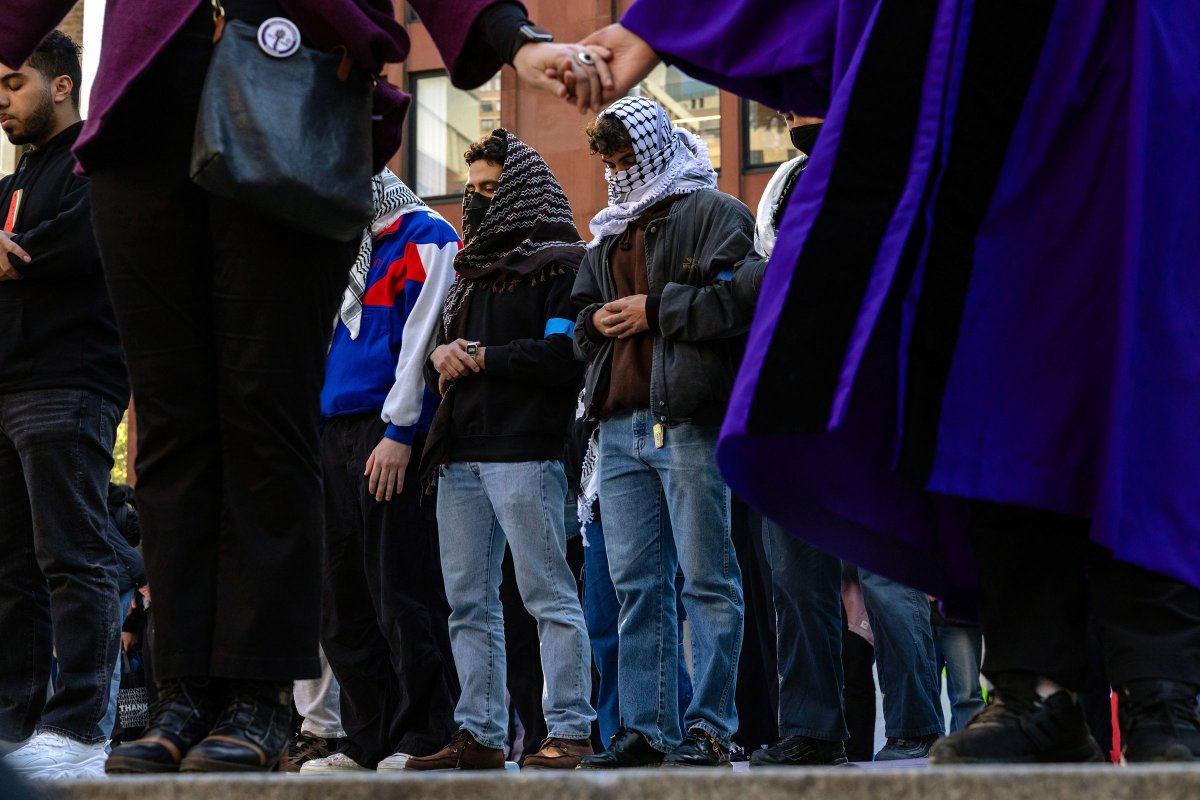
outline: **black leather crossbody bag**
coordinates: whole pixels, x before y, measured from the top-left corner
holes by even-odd
[[[268,20],[259,29],[238,20],[226,20],[220,0],[214,0],[215,48],[201,96],[192,151],[191,179],[211,194],[239,201],[284,223],[339,241],[357,239],[372,217],[372,76],[354,66],[343,48],[331,54],[300,45],[298,29],[285,19]]]

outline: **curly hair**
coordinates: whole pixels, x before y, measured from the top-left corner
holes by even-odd
[[[34,53],[28,60],[27,64],[42,74],[49,82],[60,76],[67,76],[72,80],[71,100],[73,107],[78,110],[80,105],[82,81],[80,57],[80,48],[71,38],[56,29],[50,33],[39,45]]]
[[[603,115],[589,123],[585,131],[592,154],[608,156],[634,147],[630,134],[621,120],[614,115]]]
[[[503,165],[507,154],[507,140],[502,136],[492,135],[471,144],[463,156],[468,166],[481,159],[499,165]]]

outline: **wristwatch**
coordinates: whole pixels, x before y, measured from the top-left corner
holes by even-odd
[[[514,38],[512,54],[515,56],[516,51],[525,44],[532,43],[546,43],[555,41],[553,35],[546,29],[531,23],[527,23],[518,28]]]
[[[479,344],[478,340],[473,342],[468,342],[465,348],[465,352],[470,356],[474,357],[478,354]]]

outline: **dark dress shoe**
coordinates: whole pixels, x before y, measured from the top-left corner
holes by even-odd
[[[1127,762],[1163,762],[1200,760],[1200,710],[1197,705],[1197,687],[1173,681],[1144,679],[1129,682],[1118,689],[1118,710],[1123,756]]]
[[[682,742],[673,751],[666,755],[663,762],[663,767],[730,767],[728,750],[706,731],[700,728],[692,728]]]
[[[218,772],[273,771],[279,769],[291,734],[292,683],[280,684],[268,682],[244,681],[230,684],[227,704],[208,736],[190,749],[180,766],[180,772]]]
[[[653,747],[642,734],[634,730],[621,728],[612,738],[609,747],[604,752],[583,756],[578,765],[578,769],[612,769],[634,767],[647,767],[660,766],[666,754]]]
[[[1043,699],[1036,691],[1037,676],[1030,673],[1002,673],[994,678],[996,700],[961,730],[935,742],[929,750],[929,764],[1099,762],[1105,760],[1085,721],[1082,709],[1067,691],[1059,691]]]
[[[782,738],[771,746],[754,751],[750,759],[751,766],[841,766],[849,763],[843,741],[827,741],[805,736],[788,736]]]
[[[113,749],[105,764],[107,774],[133,774],[178,772],[180,763],[189,749],[206,736],[216,719],[224,689],[206,678],[182,678],[158,682],[157,687],[157,699],[152,707],[149,724],[139,739],[124,743]]]

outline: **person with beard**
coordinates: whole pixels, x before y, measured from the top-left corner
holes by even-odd
[[[442,565],[451,612],[450,635],[462,691],[454,716],[459,730],[444,748],[431,756],[407,759],[407,770],[501,769],[504,765],[506,659],[499,587],[506,541],[512,554],[517,584],[527,609],[537,621],[546,686],[543,705],[549,735],[538,752],[523,757],[523,768],[574,768],[591,751],[590,648],[573,576],[567,564],[564,510],[567,488],[562,456],[575,409],[582,366],[573,356],[571,286],[584,251],[564,192],[540,155],[507,131],[499,129],[467,150],[468,178],[463,201],[464,246],[454,260],[458,275],[445,301],[438,345],[428,360],[425,379],[444,397],[429,432],[422,465],[422,475],[437,478],[437,507]]]
[[[128,381],[91,222],[91,196],[89,181],[75,174],[71,149],[83,127],[79,111],[81,70],[76,43],[57,31],[46,38],[25,64],[0,67],[0,124],[11,143],[29,146],[14,174],[0,181],[0,458],[0,586],[5,587],[0,622],[0,738],[6,746],[25,743],[5,758],[6,765],[25,777],[101,776],[109,731],[103,726],[119,639],[118,561],[108,540],[108,482],[116,431],[129,396]],[[54,694],[45,698],[53,654],[60,664]]]
[[[649,98],[623,97],[587,127],[590,148],[605,164],[609,203],[589,224],[594,236],[572,294],[579,310],[575,331],[576,352],[589,363],[583,399],[588,417],[599,419],[599,496],[611,576],[621,608],[618,665],[621,727],[606,752],[583,758],[581,768],[600,769],[654,765],[727,766],[730,740],[738,725],[734,694],[744,615],[741,575],[731,536],[730,493],[715,464],[716,438],[740,354],[745,326],[727,292],[704,291],[714,281],[728,282],[752,246],[753,216],[739,200],[716,190],[716,178],[704,144],[687,130],[673,127],[663,107]],[[678,638],[675,582],[677,570],[683,573],[682,602],[692,626],[694,693],[681,725],[676,712]]]

